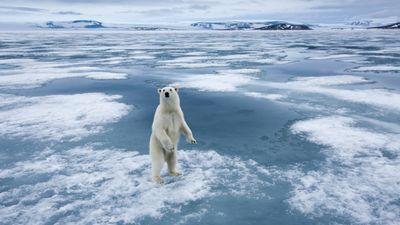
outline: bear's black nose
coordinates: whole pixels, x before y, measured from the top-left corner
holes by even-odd
[[[169,93],[167,91],[165,94],[165,97],[169,98],[167,97],[169,97]]]

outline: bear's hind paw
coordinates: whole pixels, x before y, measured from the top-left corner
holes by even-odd
[[[158,184],[163,184],[164,183],[163,179],[159,176],[155,176],[157,177],[153,177],[153,181]]]
[[[183,174],[179,172],[174,171],[176,172],[169,172],[169,175],[172,176],[179,176]]]

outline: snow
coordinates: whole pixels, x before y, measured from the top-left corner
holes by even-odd
[[[351,69],[352,71],[361,72],[366,72],[370,71],[375,72],[396,72],[400,71],[400,66],[386,65],[375,65],[373,66],[364,66],[356,68]]]
[[[180,87],[187,88],[194,88],[200,91],[226,92],[231,92],[236,91],[239,87],[247,84],[251,82],[254,78],[250,76],[241,75],[237,74],[202,74],[204,75],[199,75],[188,77],[184,77],[180,79],[176,82],[171,85],[176,85]]]
[[[351,217],[355,223],[366,224],[395,224],[400,210],[393,202],[398,198],[398,191],[400,187],[400,179],[396,171],[400,170],[399,157],[389,158],[384,156],[383,149],[397,156],[400,152],[400,133],[382,133],[357,126],[357,121],[351,118],[340,116],[332,116],[311,119],[297,122],[290,128],[294,134],[301,134],[310,141],[326,147],[325,153],[328,161],[322,165],[320,170],[297,174],[293,173],[290,178],[293,182],[295,188],[289,201],[291,206],[304,213],[319,216],[329,214],[333,212],[343,217]]]
[[[280,94],[265,94],[257,92],[245,92],[244,95],[251,97],[266,99],[271,100],[278,100],[286,97]]]
[[[93,224],[138,223],[144,219],[149,218],[160,219],[164,214],[171,213],[178,214],[185,206],[193,202],[217,196],[229,195],[251,199],[256,198],[262,195],[259,190],[264,186],[269,184],[261,179],[264,173],[258,173],[258,164],[253,161],[243,161],[237,158],[220,155],[216,151],[208,150],[180,151],[178,166],[184,175],[178,178],[166,177],[166,184],[160,186],[153,183],[150,179],[150,164],[149,155],[141,155],[134,151],[115,149],[96,149],[91,146],[82,146],[60,152],[49,150],[44,151],[32,159],[16,163],[9,168],[0,171],[0,179],[6,179],[11,178],[22,183],[12,189],[0,192],[0,200],[4,205],[0,210],[2,221],[6,223],[23,224],[31,223],[35,224],[50,222],[56,219],[58,223],[67,224]],[[28,175],[34,182],[25,183]],[[78,212],[70,213],[76,208],[80,208]],[[40,181],[41,176],[46,176],[46,180]],[[204,212],[209,211],[208,206]]]
[[[116,101],[123,96],[115,95],[108,95],[101,93],[88,93],[84,94],[64,95],[53,95],[34,97],[28,97],[9,95],[0,95],[0,107],[4,109],[0,113],[0,135],[10,137],[18,137],[41,140],[64,141],[70,140],[75,141],[97,133],[104,132],[104,126],[110,123],[114,123],[127,114],[133,108],[125,104]]]
[[[257,84],[267,87],[301,92],[321,94],[330,97],[350,102],[370,105],[387,109],[400,110],[400,93],[386,89],[351,89],[335,88],[330,86],[338,85],[364,83],[368,83],[368,80],[357,76],[339,75],[337,76],[305,77],[298,77],[292,78],[292,80],[285,83],[275,82],[258,82]]]
[[[28,88],[37,87],[47,83],[55,79],[59,79],[76,77],[80,77],[94,79],[127,79],[127,74],[125,73],[117,72],[101,71],[101,69],[94,66],[88,67],[80,67],[72,63],[64,63],[44,62],[32,59],[0,59],[0,65],[15,65],[17,68],[6,69],[1,71],[2,75],[0,77],[0,88]]]

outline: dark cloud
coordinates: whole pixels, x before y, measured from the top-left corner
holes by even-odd
[[[154,15],[161,16],[177,14],[182,13],[184,12],[184,8],[178,7],[176,8],[165,8],[161,9],[149,10],[137,11],[136,13],[142,14],[145,15]]]
[[[52,14],[67,15],[81,15],[83,14],[78,12],[72,11],[58,11],[60,12],[56,12]]]
[[[194,5],[190,5],[188,8],[188,9],[193,10],[206,10],[210,8],[210,7],[209,5],[201,4],[192,4]]]
[[[0,9],[3,10],[19,12],[43,12],[47,11],[47,10],[39,8],[24,7],[8,6],[0,6]]]
[[[339,23],[354,18],[374,18],[399,17],[400,0],[371,0],[367,1],[357,0],[282,0],[278,1],[270,0],[176,0],[56,0],[0,0],[0,18],[4,20],[14,21],[15,20],[40,20],[47,17],[55,17],[66,18],[67,15],[75,16],[82,15],[100,18],[105,21],[111,22],[116,21],[121,22],[134,20],[146,23],[148,21],[157,21],[165,23],[169,22],[201,20],[282,20],[297,21],[313,23]],[[22,14],[27,17],[21,17]]]
[[[37,0],[38,5],[39,4],[61,4],[59,3],[71,5],[72,4],[95,4],[116,5],[120,4],[131,5],[154,5],[152,6],[159,4],[177,4],[190,3],[190,1],[186,0],[150,0],[152,1],[146,0]],[[8,2],[10,4],[20,4],[32,2],[32,0],[4,0],[4,2]]]

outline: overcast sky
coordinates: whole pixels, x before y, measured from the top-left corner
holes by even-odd
[[[50,20],[63,21],[75,19],[92,19],[102,21],[106,23],[152,24],[161,23],[188,23],[196,21],[260,20],[282,20],[307,23],[341,23],[351,20],[389,18],[394,21],[400,18],[400,0],[377,0],[371,1],[363,0],[259,0],[152,0],[0,0],[0,22],[41,22]]]

